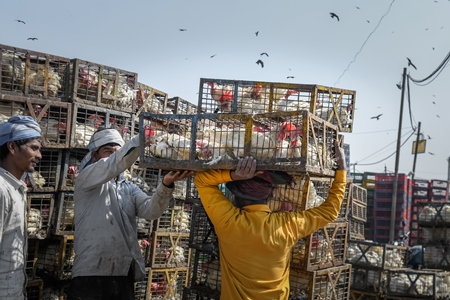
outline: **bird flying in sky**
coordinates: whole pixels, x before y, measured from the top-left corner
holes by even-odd
[[[287,76],[287,79],[294,79],[296,77],[292,76]]]
[[[259,32],[260,31],[256,31],[255,33],[256,37],[258,36]]]
[[[260,59],[256,61],[256,64],[258,64],[263,68],[264,68],[264,64],[262,60],[260,60]]]
[[[417,70],[416,66],[413,64],[411,60],[407,57],[408,62],[408,66],[412,66],[415,70]]]
[[[399,83],[396,84],[397,88],[401,90],[402,88],[401,84]]]
[[[217,54],[213,54],[215,55],[211,55],[210,58],[214,58]]]
[[[187,29],[179,29],[179,31],[187,31]]]
[[[38,40],[38,38],[33,37],[31,38],[26,39],[29,40],[34,40],[32,41],[37,40]]]
[[[339,16],[333,12],[330,12],[331,19],[332,18],[336,18],[338,22],[339,20],[340,22]]]
[[[27,23],[21,20],[17,19],[14,21],[16,21],[20,23],[26,24]]]
[[[430,135],[427,135],[429,140],[430,139],[431,139]]]
[[[439,118],[441,117],[439,115],[435,115]]]
[[[260,56],[266,55],[268,58],[269,56],[266,52],[262,52],[261,54],[260,52]]]
[[[379,115],[371,117],[371,119],[375,119],[379,120],[379,119],[382,115],[383,114],[379,114]]]
[[[360,9],[360,7],[356,6],[357,9]]]
[[[431,155],[435,155],[435,154],[431,152],[427,152]]]

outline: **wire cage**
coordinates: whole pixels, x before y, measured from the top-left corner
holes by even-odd
[[[184,200],[178,200],[174,198],[171,201],[168,207],[156,221],[154,221],[154,231],[161,232],[167,232],[188,233],[190,232],[191,224],[191,220],[193,205],[192,203],[189,203]]]
[[[90,151],[87,149],[64,149],[63,152],[63,161],[61,173],[61,180],[59,186],[59,191],[74,191],[75,181],[79,172],[79,167],[83,158]]]
[[[314,271],[307,271],[290,268],[290,274],[289,278],[290,286],[290,299],[306,299],[310,300],[317,299],[344,300],[349,300],[351,275],[352,271],[351,265],[347,264],[346,265]]]
[[[383,295],[379,293],[371,293],[360,291],[355,290],[351,290],[350,293],[350,300],[379,300],[384,299]]]
[[[147,285],[147,295],[146,299],[165,299],[169,300],[170,299],[181,300],[183,295],[183,289],[187,286],[188,272],[188,268],[174,268],[172,269],[151,269],[150,272]]]
[[[185,288],[183,292],[183,300],[219,300],[220,298],[220,294],[216,293],[214,295],[208,292],[199,291],[194,287],[185,287]]]
[[[179,114],[186,115],[197,114],[198,110],[196,105],[182,98],[178,97],[172,97],[167,100],[167,108],[171,110],[174,114]]]
[[[72,115],[72,109],[69,103],[31,98],[15,98],[8,94],[6,94],[1,96],[0,107],[0,123],[7,121],[12,115],[27,115],[32,117],[38,122],[41,129],[41,143],[44,148],[67,148],[69,144],[68,133],[70,133],[70,122]]]
[[[88,105],[77,103],[73,103],[73,113],[74,117],[72,121],[70,144],[70,148],[87,148],[91,137],[99,128],[114,128],[118,130],[125,142],[131,138],[130,128],[131,128],[132,115],[129,113]]]
[[[346,260],[354,266],[367,267],[365,268],[381,269],[400,268],[406,266],[407,253],[408,247],[378,243],[370,241],[349,240],[348,243]]]
[[[24,97],[33,97],[45,99],[50,99],[56,101],[60,101],[66,97],[66,74],[70,60],[66,58],[19,48],[4,45],[0,45],[0,89],[2,94],[9,94],[17,98]]]
[[[142,281],[136,282],[134,286],[134,290],[135,300],[147,300],[146,296],[147,296],[148,283],[149,281],[150,268],[146,268],[145,273],[145,279]]]
[[[133,112],[136,106],[136,95],[137,73],[135,73],[99,64],[78,59],[72,59],[70,62],[70,79],[68,83],[69,87],[69,101],[102,107],[122,111]]]
[[[354,91],[317,85],[267,82],[200,78],[198,109],[206,113],[246,113],[251,114],[268,113],[284,111],[290,111],[307,110],[319,117],[337,126],[341,132],[352,132],[353,126],[356,92]]]
[[[431,269],[435,269],[450,270],[450,246],[447,244],[440,244],[436,245],[427,245],[423,246],[423,264],[424,268]]]
[[[29,239],[46,239],[50,232],[50,224],[52,217],[54,206],[54,194],[42,194],[28,193],[27,196],[27,233]]]
[[[213,245],[218,244],[218,239],[216,233],[215,235],[214,227],[202,205],[199,203],[193,205],[192,212],[190,233],[189,240],[189,245],[191,248],[198,249],[209,248]]]
[[[365,223],[361,221],[350,219],[349,222],[349,237],[350,239],[359,240],[365,240]]]
[[[142,140],[146,137],[153,143],[149,146],[141,148],[140,167],[154,167],[167,170],[182,169],[202,170],[209,169],[231,169],[236,167],[237,159],[249,155],[258,159],[258,169],[290,171],[295,172],[306,172],[320,176],[334,176],[335,163],[334,159],[334,142],[338,137],[337,128],[333,125],[318,118],[307,111],[296,111],[257,115],[235,114],[167,115],[141,113],[140,122],[140,132]],[[192,127],[183,125],[192,121]]]
[[[152,232],[152,241],[150,255],[147,264],[153,268],[173,268],[188,267],[189,265],[190,254],[189,243],[189,234],[185,233],[161,232]]]
[[[52,226],[52,230],[53,234],[58,235],[74,235],[74,203],[73,192],[59,192],[57,195],[57,204],[54,225]]]
[[[34,172],[26,173],[23,174],[22,179],[27,185],[28,189],[28,192],[56,192],[58,189],[60,179],[61,169],[62,154],[62,150],[58,149],[41,149],[42,158],[34,169]]]
[[[191,260],[190,277],[190,288],[198,294],[208,296],[214,299],[219,299],[221,288],[221,280],[222,282],[219,255],[218,244],[217,244],[207,250],[193,250],[193,263]]]
[[[291,250],[291,260],[290,264],[291,268],[300,269],[311,271],[332,267],[340,266],[345,264],[348,232],[348,226],[347,222],[334,223],[330,223],[321,229],[306,237],[301,239],[295,244]]]
[[[450,227],[450,203],[440,202],[421,202],[414,204],[417,208],[417,214],[418,224],[421,226],[433,226],[446,227]]]
[[[357,265],[352,265],[352,272],[351,289],[356,291],[368,293],[372,293],[384,295],[386,291],[387,270],[369,268],[361,267]]]
[[[36,279],[28,281],[27,280],[26,290],[27,300],[41,300],[43,296],[44,281],[41,279]]]
[[[72,268],[75,254],[74,249],[74,237],[66,235],[64,236],[60,236],[40,241],[38,257],[36,268],[36,274],[40,277],[50,280],[66,280],[71,278]]]
[[[36,278],[36,265],[38,254],[39,244],[39,240],[34,240],[30,239],[29,241],[28,239],[28,244],[26,260],[26,265],[25,269],[28,280],[32,280]]]

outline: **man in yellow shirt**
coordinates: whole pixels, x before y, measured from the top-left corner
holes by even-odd
[[[305,211],[293,212],[272,212],[267,205],[267,200],[271,193],[275,184],[288,183],[292,180],[287,174],[283,175],[278,172],[256,171],[256,160],[251,157],[247,157],[239,160],[236,170],[212,170],[200,172],[196,175],[194,181],[204,208],[212,222],[219,240],[220,260],[222,282],[221,287],[221,299],[226,300],[248,299],[255,300],[289,299],[289,265],[291,248],[299,239],[316,231],[331,222],[335,221],[338,216],[344,195],[346,180],[346,168],[344,152],[336,142],[335,146],[338,169],[327,199],[322,205]],[[227,182],[227,187],[235,196],[236,207],[226,198],[217,185]]]

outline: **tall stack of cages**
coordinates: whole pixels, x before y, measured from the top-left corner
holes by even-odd
[[[320,118],[333,124],[338,128],[340,132],[352,132],[353,127],[355,100],[356,102],[356,92],[354,91],[317,85],[248,81],[238,80],[216,79],[200,78],[198,110],[204,113],[222,113],[257,114],[292,111],[307,110]]]
[[[374,236],[374,241],[386,243],[389,242],[389,238],[392,206],[393,185],[395,175],[389,174],[376,174],[374,208],[373,214],[374,218],[373,224]],[[394,239],[397,240],[408,231],[410,227],[411,205],[411,183],[405,174],[398,174],[397,184],[397,195],[395,217],[395,234]]]
[[[418,212],[419,206],[415,205],[420,202],[429,202],[429,189],[430,181],[423,179],[413,179],[412,182],[412,194],[411,199],[412,197],[411,220],[410,226],[409,245],[412,246],[419,245],[419,233],[418,216]]]
[[[448,195],[447,191],[449,186],[449,181],[445,180],[443,180],[431,179],[429,185],[429,200],[435,202],[444,202],[448,201]]]
[[[20,100],[24,98],[31,98],[46,99],[56,101],[60,101],[67,97],[67,74],[69,67],[70,59],[66,58],[38,52],[4,45],[0,45],[0,94],[7,95],[13,100]]]
[[[350,239],[363,240],[365,239],[365,225],[367,221],[367,189],[364,188],[352,182],[348,182],[347,186],[349,201],[349,218],[348,216],[349,224],[349,235]]]
[[[364,235],[366,239],[373,240],[374,238],[374,216],[373,218],[374,210],[375,185],[375,177],[376,173],[370,172],[364,172],[362,175],[362,181],[361,186],[367,190],[367,213],[368,217],[364,227]]]
[[[65,235],[63,236],[53,236],[47,239],[39,241],[38,259],[36,265],[36,275],[43,279],[50,282],[67,280],[71,278],[73,262],[75,254],[74,249],[74,236]]]
[[[417,212],[417,243],[423,247],[423,260],[422,264],[425,268],[450,270],[450,259],[449,255],[450,249],[450,204],[447,202],[419,202],[414,205]]]
[[[67,82],[68,95],[67,100],[71,102],[101,107],[131,113],[137,109],[136,103],[137,79],[137,73],[127,71],[79,59],[72,59],[70,62],[69,79]]]
[[[143,113],[140,117],[140,133],[143,140],[146,135],[154,142],[151,146],[141,148],[140,167],[154,167],[167,170],[182,169],[200,170],[213,169],[232,169],[236,167],[238,158],[250,155],[258,160],[257,169],[278,170],[301,173],[307,173],[318,176],[334,177],[334,142],[338,137],[337,127],[321,119],[306,111],[296,111],[256,115],[240,114],[221,114],[175,115]]]
[[[188,278],[188,268],[174,268],[160,269],[146,268],[146,273],[145,280],[140,282],[135,282],[135,300],[151,300],[168,299],[181,300],[183,296],[183,289],[186,287]]]
[[[427,269],[415,270],[407,268],[399,268],[397,269],[393,269],[387,270],[386,285],[386,292],[385,294],[387,299],[448,299],[450,288],[450,273],[446,271],[437,269]]]
[[[351,290],[357,294],[361,294],[371,296],[380,297],[385,294],[386,288],[387,270],[394,268],[402,268],[406,266],[407,252],[407,247],[384,244],[369,241],[349,240],[348,243],[346,261],[352,265],[352,273]]]

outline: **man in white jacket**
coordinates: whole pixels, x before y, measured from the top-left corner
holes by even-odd
[[[98,131],[92,136],[88,147],[91,152],[83,159],[80,172],[76,180],[74,191],[75,211],[75,233],[74,245],[75,257],[72,273],[72,281],[68,295],[70,300],[92,300],[96,299],[121,300],[134,299],[134,282],[144,280],[145,270],[145,263],[140,250],[137,238],[137,228],[136,217],[152,220],[157,219],[168,206],[172,193],[175,181],[184,179],[193,175],[193,172],[169,172],[158,186],[155,193],[150,197],[134,184],[124,179],[122,173],[134,163],[138,157],[140,145],[144,144],[137,135],[125,143],[116,129],[104,129]]]

